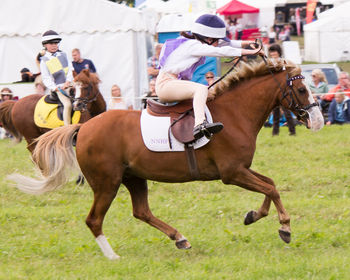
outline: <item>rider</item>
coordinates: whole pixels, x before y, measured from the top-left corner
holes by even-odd
[[[71,122],[71,112],[72,106],[71,101],[69,97],[65,91],[71,84],[73,80],[73,69],[71,61],[69,61],[67,55],[63,52],[59,50],[58,45],[62,39],[58,34],[58,33],[52,30],[50,30],[45,32],[42,36],[42,44],[46,51],[45,55],[41,57],[40,68],[44,85],[53,92],[56,93],[64,108],[63,111],[63,115],[64,125],[69,125]]]
[[[167,40],[163,46],[160,56],[160,65],[161,69],[156,81],[156,91],[158,96],[161,101],[166,102],[178,101],[193,98],[193,103],[195,122],[193,133],[195,139],[199,139],[203,136],[210,138],[211,134],[217,133],[223,128],[223,124],[219,122],[212,123],[208,123],[205,118],[204,110],[208,94],[208,88],[204,85],[190,81],[194,72],[199,65],[203,64],[205,60],[205,56],[220,57],[230,57],[254,54],[258,51],[256,50],[241,49],[244,47],[249,46],[255,42],[245,41],[231,41],[226,38],[226,30],[225,23],[217,16],[208,14],[204,14],[197,19],[192,27],[191,34],[181,32],[182,37],[175,39]],[[258,53],[264,55],[263,50]]]

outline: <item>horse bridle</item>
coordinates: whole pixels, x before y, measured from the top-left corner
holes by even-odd
[[[73,99],[73,102],[77,101],[82,103],[82,108],[83,110],[87,110],[87,107],[88,103],[94,102],[96,100],[99,93],[99,91],[96,92],[96,93],[91,99],[89,98],[91,93],[92,93],[93,86],[91,82],[86,86],[85,87],[81,87],[81,89],[87,89],[88,93],[86,97],[78,97]]]
[[[298,113],[297,117],[299,120],[308,116],[308,110],[313,107],[318,105],[318,103],[316,102],[310,104],[302,107],[300,105],[301,103],[296,92],[295,91],[293,87],[293,81],[297,80],[298,79],[304,79],[306,78],[302,75],[297,75],[289,78],[288,72],[286,75],[286,84],[285,88],[282,92],[282,99],[280,100],[280,104],[282,103],[283,99],[285,99],[288,95],[290,98],[290,102],[288,108],[289,109],[293,109]]]

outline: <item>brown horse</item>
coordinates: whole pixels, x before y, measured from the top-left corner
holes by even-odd
[[[187,249],[192,246],[179,231],[153,216],[148,204],[148,195],[147,180],[166,182],[183,182],[194,181],[187,166],[185,152],[152,152],[145,147],[142,139],[140,127],[140,112],[111,110],[81,125],[73,125],[52,130],[39,138],[33,157],[42,171],[43,178],[37,180],[13,174],[12,179],[16,178],[20,190],[30,193],[38,194],[53,190],[63,185],[67,179],[66,170],[78,165],[94,192],[94,201],[86,222],[105,256],[111,259],[119,258],[109,244],[102,231],[102,225],[105,215],[116,195],[121,183],[125,185],[131,196],[134,216],[165,233],[181,249]],[[260,210],[248,212],[244,220],[245,225],[251,224],[268,215],[271,201],[275,204],[281,226],[278,233],[284,242],[290,242],[291,237],[290,218],[282,204],[279,194],[272,179],[266,177],[250,169],[255,151],[257,135],[272,109],[281,104],[293,111],[308,127],[316,131],[323,127],[323,117],[317,105],[313,101],[310,91],[302,79],[299,68],[294,65],[280,62],[274,65],[269,62],[268,67],[263,63],[252,66],[242,65],[239,70],[229,76],[217,86],[215,99],[207,103],[214,120],[224,123],[224,129],[213,137],[210,143],[195,151],[201,180],[221,180],[225,184],[237,185],[246,189],[264,194],[265,198]],[[76,138],[76,154],[72,144]]]
[[[34,122],[34,112],[36,104],[43,95],[39,94],[32,94],[20,99],[19,101],[7,101],[1,104],[0,105],[0,122],[7,131],[8,131],[16,138],[17,142],[21,141],[22,136],[27,140],[27,147],[30,152],[34,151],[35,145],[34,140],[41,135],[50,129],[38,127]],[[99,80],[96,74],[92,74],[87,70],[83,70],[80,74],[75,77],[74,82],[76,91],[73,106],[73,110],[78,110],[82,112],[80,122],[85,122],[89,119],[101,113],[106,111],[106,104],[104,99],[98,88]]]

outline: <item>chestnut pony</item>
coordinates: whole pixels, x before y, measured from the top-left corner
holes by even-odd
[[[11,179],[17,180],[18,188],[28,193],[38,194],[53,190],[63,185],[68,179],[67,169],[71,170],[73,166],[79,167],[89,183],[94,193],[94,201],[86,222],[105,256],[111,259],[119,258],[110,245],[102,231],[102,225],[105,215],[116,195],[121,183],[125,185],[131,196],[134,216],[165,233],[181,249],[187,249],[192,246],[179,231],[153,216],[148,204],[148,195],[147,180],[166,182],[184,182],[193,181],[187,164],[185,152],[152,152],[145,147],[141,136],[139,111],[111,110],[96,117],[83,124],[72,125],[52,130],[40,137],[33,155],[35,161],[42,172],[43,177],[37,180],[19,175],[12,175]],[[246,189],[264,194],[265,198],[260,208],[256,211],[248,212],[243,222],[247,225],[253,223],[268,215],[271,200],[276,207],[280,224],[279,234],[283,241],[290,243],[291,237],[290,218],[282,204],[280,197],[273,180],[250,169],[255,151],[257,135],[272,109],[281,104],[291,110],[310,128],[315,131],[323,127],[323,117],[300,73],[300,69],[293,64],[281,61],[273,64],[270,60],[266,66],[264,63],[252,65],[243,64],[239,69],[225,78],[216,88],[216,97],[207,104],[215,121],[224,123],[224,129],[213,137],[207,145],[195,151],[201,180],[205,181],[221,179],[224,184],[236,185]],[[76,152],[72,146],[76,139]]]
[[[39,94],[31,94],[17,101],[7,101],[0,104],[0,122],[7,131],[8,131],[16,138],[17,142],[20,142],[23,136],[27,142],[27,149],[31,152],[34,150],[35,146],[34,140],[41,135],[50,129],[37,127],[34,121],[34,112],[36,104],[43,95]],[[84,122],[93,117],[101,113],[106,111],[106,103],[98,88],[99,80],[96,74],[89,73],[89,70],[83,70],[74,78],[76,91],[72,109],[82,111],[80,122]]]

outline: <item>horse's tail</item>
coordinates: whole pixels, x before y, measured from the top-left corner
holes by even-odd
[[[12,110],[14,105],[15,105],[16,101],[10,100],[8,100],[0,104],[0,123],[3,127],[6,130],[14,136],[16,142],[21,142],[22,138],[22,135],[18,132],[14,126],[11,115]]]
[[[17,184],[17,188],[24,192],[32,194],[40,194],[58,189],[68,181],[70,173],[67,171],[79,170],[79,166],[77,161],[73,143],[80,128],[81,124],[75,124],[54,129],[42,135],[36,140],[37,142],[36,146],[33,152],[33,160],[35,164],[40,170],[42,175],[40,179],[35,179],[17,174],[12,174],[8,176],[8,179],[15,181]]]

